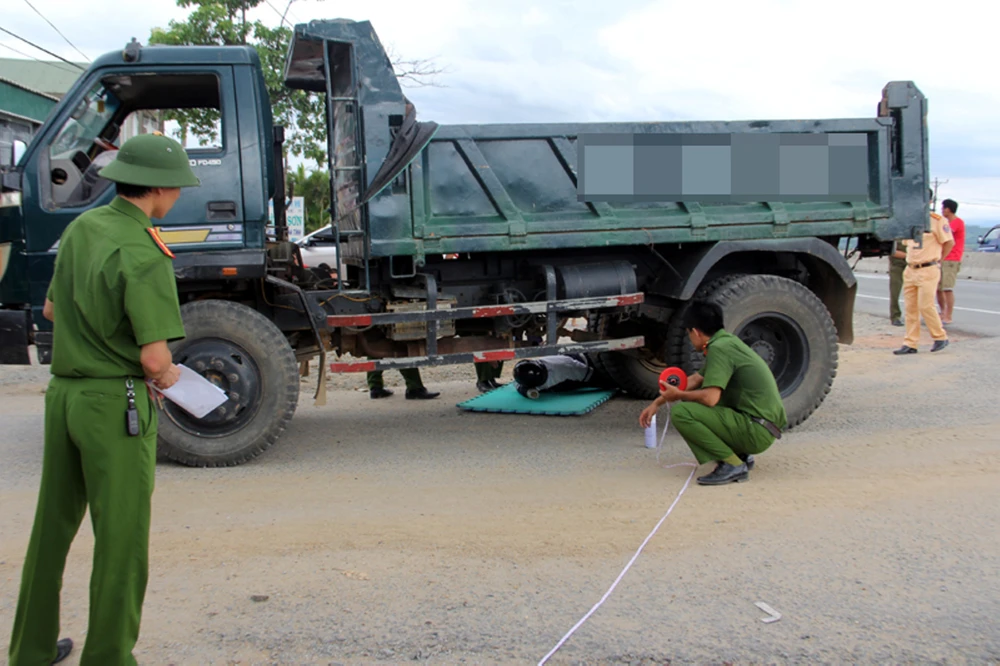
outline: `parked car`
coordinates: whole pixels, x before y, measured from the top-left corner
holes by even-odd
[[[328,225],[306,235],[296,242],[300,248],[304,266],[308,268],[314,268],[326,263],[335,273],[338,269],[337,250],[331,226]]]
[[[978,237],[978,243],[977,250],[981,252],[1000,252],[1000,224],[991,228],[985,235]]]

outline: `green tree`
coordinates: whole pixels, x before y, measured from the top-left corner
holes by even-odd
[[[317,171],[307,172],[304,164],[299,164],[297,168],[287,174],[288,195],[304,197],[305,209],[305,232],[310,233],[330,223],[329,211],[330,205],[330,183],[327,171]]]
[[[326,160],[325,145],[315,139],[324,135],[324,111],[322,98],[304,91],[288,89],[283,84],[284,59],[292,34],[291,29],[284,24],[272,28],[259,20],[248,21],[248,13],[266,0],[177,0],[178,6],[193,9],[185,21],[170,21],[167,28],[152,28],[150,44],[185,45],[248,45],[254,47],[260,58],[275,121],[286,126],[286,145],[289,152],[322,165]],[[217,137],[219,114],[215,110],[192,109],[171,111],[165,117],[179,123],[183,140],[192,134],[203,146]]]
[[[320,95],[287,88],[283,85],[284,60],[293,34],[285,17],[295,0],[288,0],[278,26],[272,27],[259,20],[249,21],[246,14],[270,0],[177,0],[178,6],[192,9],[185,21],[170,21],[167,28],[152,28],[150,44],[183,45],[249,45],[254,47],[260,59],[275,121],[286,127],[286,147],[290,154],[316,163],[318,168],[325,168],[327,163],[324,101]],[[218,137],[219,113],[212,110],[194,109],[169,111],[165,119],[179,122],[182,140],[193,135],[203,146]],[[435,77],[442,72],[430,59],[403,59],[392,54],[391,59],[401,83],[413,86],[437,86]]]

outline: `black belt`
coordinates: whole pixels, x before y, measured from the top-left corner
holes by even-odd
[[[910,264],[909,267],[915,269],[919,269],[936,265],[940,262],[936,261],[927,262],[920,264]]]
[[[781,430],[771,422],[765,419],[757,417],[750,417],[752,421],[762,426],[766,429],[777,439],[781,439],[782,435]]]

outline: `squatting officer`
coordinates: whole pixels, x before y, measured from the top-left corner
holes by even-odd
[[[717,304],[694,300],[684,316],[684,326],[694,347],[706,355],[704,375],[694,374],[689,379],[687,390],[682,391],[673,386],[661,387],[661,396],[645,409],[640,416],[641,427],[648,427],[659,407],[668,402],[672,403],[671,420],[700,464],[714,461],[718,464],[713,472],[696,480],[703,485],[719,485],[747,480],[754,463],[753,456],[769,448],[787,425],[786,412],[773,374],[763,359],[737,337],[723,330],[723,312]]]
[[[62,660],[72,648],[71,639],[58,640],[60,588],[67,554],[89,504],[95,538],[88,632],[80,663],[85,666],[123,666],[137,663],[131,652],[137,640],[148,574],[148,549],[158,417],[144,381],[166,389],[179,377],[166,341],[184,337],[170,252],[151,225],[151,218],[163,218],[176,202],[183,187],[199,186],[182,145],[162,135],[141,135],[124,142],[115,159],[99,173],[116,184],[117,196],[110,204],[83,213],[68,226],[61,238],[43,315],[54,322],[52,375],[46,395],[44,456],[38,504],[24,566],[9,655],[11,666],[36,666]]]

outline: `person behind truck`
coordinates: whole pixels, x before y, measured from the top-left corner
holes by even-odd
[[[148,549],[157,437],[157,411],[144,383],[148,380],[161,389],[173,385],[180,375],[166,342],[185,337],[169,248],[163,244],[149,220],[166,216],[185,187],[199,186],[182,145],[162,135],[140,135],[126,141],[115,158],[99,175],[115,183],[118,196],[108,205],[85,212],[68,225],[61,239],[42,315],[54,322],[51,378],[45,397],[44,447],[38,504],[24,565],[9,653],[11,666],[34,666],[62,661],[73,648],[71,639],[58,640],[61,583],[68,551],[89,504],[95,542],[90,591],[89,626],[80,664],[121,665],[137,663],[132,653],[138,637],[148,574]]]
[[[890,315],[891,325],[900,327],[904,326],[899,301],[903,285],[903,273],[906,267],[906,245],[901,241],[896,241],[893,251],[889,259]]]
[[[951,250],[954,245],[954,239],[947,219],[930,210],[930,231],[923,233],[920,241],[906,240],[907,252],[907,267],[904,272],[904,299],[906,314],[906,331],[903,346],[892,352],[896,355],[917,354],[920,334],[920,322],[921,316],[934,341],[930,351],[939,352],[950,344],[935,305],[935,297],[941,274],[940,262]],[[929,196],[933,201],[933,190]]]
[[[704,371],[689,378],[686,391],[671,385],[661,384],[660,396],[641,413],[639,421],[643,429],[648,427],[661,405],[672,403],[670,419],[700,464],[715,462],[716,466],[711,473],[696,480],[702,485],[720,485],[748,480],[755,456],[768,449],[787,425],[787,416],[774,375],[764,360],[737,337],[724,330],[722,307],[710,301],[693,301],[683,316],[683,325],[693,346],[705,355]]]
[[[502,374],[503,366],[503,361],[485,361],[487,362],[474,363],[477,377],[477,389],[481,394],[504,386],[504,384],[497,381]]]
[[[943,260],[941,270],[941,277],[937,293],[937,300],[940,308],[942,324],[947,325],[952,323],[955,300],[954,291],[963,258],[965,237],[965,222],[957,216],[958,203],[951,199],[945,199],[942,203],[942,214],[947,220],[955,241],[952,249]]]
[[[441,393],[428,391],[423,384],[419,368],[408,368],[399,370],[404,380],[406,388],[405,399],[418,399],[425,400],[437,398]],[[371,399],[380,399],[394,395],[393,391],[384,388],[383,371],[369,371],[367,375],[367,383]]]

